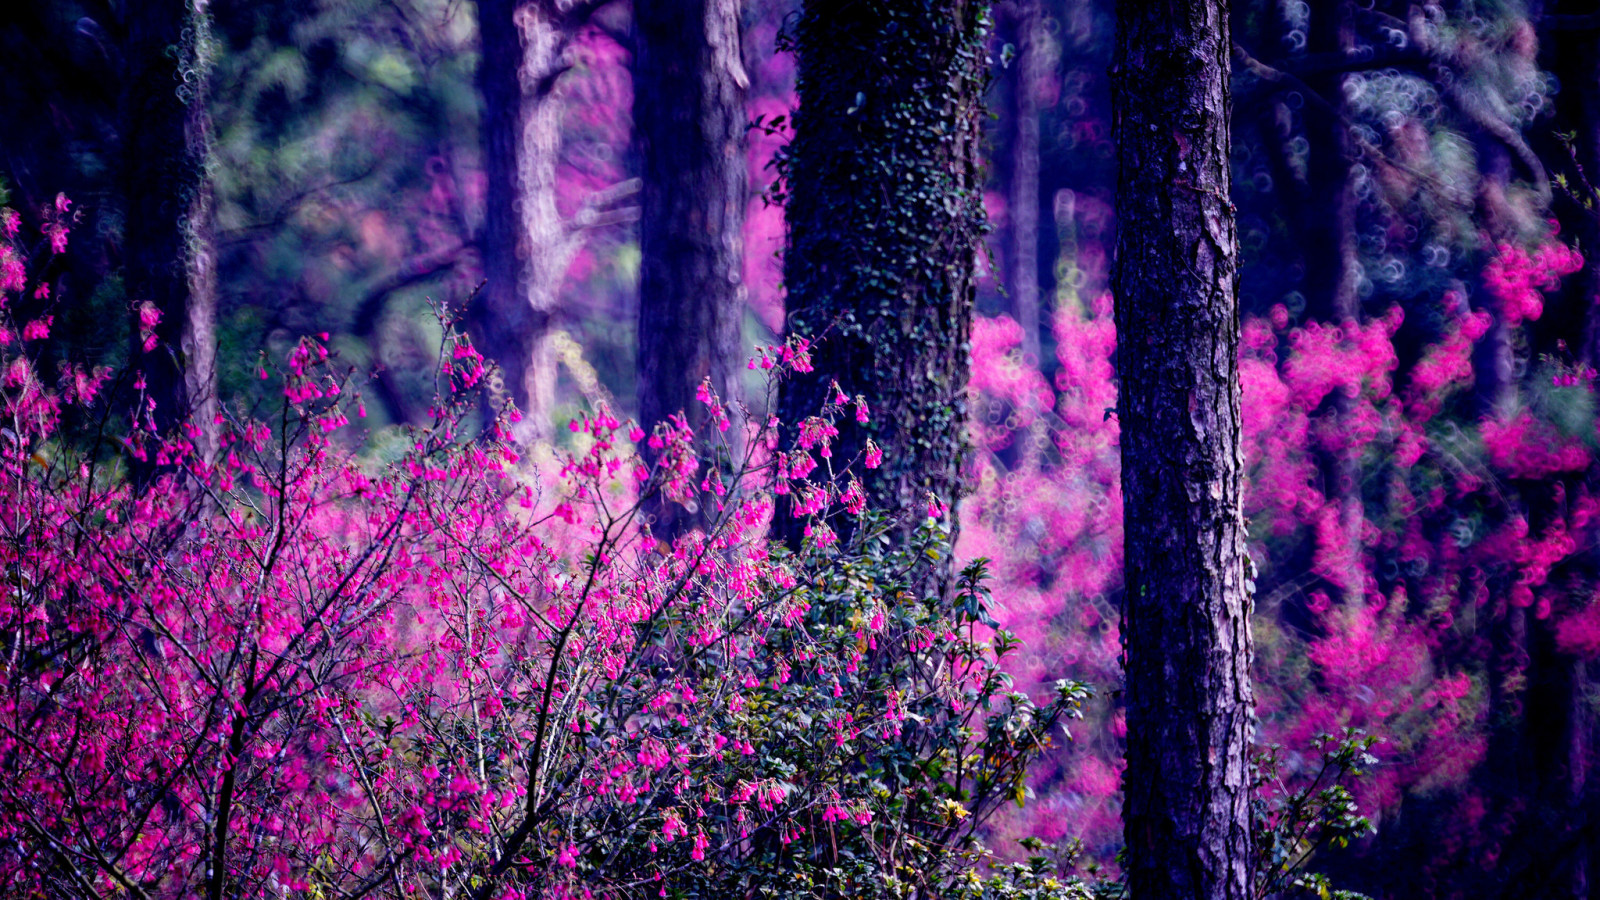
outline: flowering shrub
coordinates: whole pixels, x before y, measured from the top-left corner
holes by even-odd
[[[1532,248],[1500,247],[1485,273],[1485,309],[1471,310],[1457,291],[1362,322],[1295,324],[1283,306],[1242,322],[1240,359],[1246,510],[1256,566],[1256,691],[1263,741],[1300,749],[1350,726],[1384,737],[1384,761],[1353,791],[1378,822],[1409,793],[1463,806],[1431,865],[1441,872],[1481,863],[1497,844],[1476,834],[1486,817],[1508,830],[1517,809],[1496,810],[1475,793],[1474,771],[1488,753],[1492,693],[1506,716],[1517,716],[1530,657],[1505,637],[1519,615],[1548,629],[1558,650],[1588,660],[1600,653],[1600,620],[1579,554],[1600,508],[1588,488],[1597,434],[1587,368],[1553,359],[1523,403],[1477,420],[1470,408],[1475,352],[1499,319],[1511,327],[1542,314],[1542,294],[1581,263],[1575,252],[1552,241]],[[1053,321],[1057,367],[1053,385],[1021,357],[1021,330],[1003,317],[974,327],[975,491],[964,504],[960,553],[991,558],[1003,604],[995,616],[1018,631],[1028,649],[1014,664],[1024,687],[1063,661],[1080,677],[1115,685],[1120,678],[1117,621],[1123,546],[1110,299],[1083,307],[1063,303]],[[1078,740],[1046,758],[1031,776],[1040,801],[997,821],[997,834],[1082,842],[1086,860],[1110,862],[1120,843],[1121,714],[1114,704],[1092,710]],[[1274,763],[1290,795],[1316,780],[1319,754],[1289,750]],[[1034,457],[1020,451],[1030,429],[1045,434]],[[1341,487],[1332,460],[1350,466],[1353,482]],[[1398,335],[1411,318],[1409,343],[1403,355]]]
[[[837,415],[867,415],[862,403],[824,407],[805,447],[776,455],[769,423],[725,469],[700,462],[728,456],[674,420],[656,429],[659,465],[642,470],[630,446],[646,436],[600,408],[573,423],[575,449],[541,474],[501,443],[457,439],[485,373],[482,357],[457,334],[439,355],[434,421],[405,433],[404,450],[386,464],[363,458],[351,421],[364,411],[321,336],[301,340],[278,375],[284,408],[275,425],[225,414],[217,462],[197,458],[189,436],[152,434],[146,405],[131,425],[125,451],[159,473],[137,490],[122,469],[66,443],[56,430],[62,411],[100,404],[107,372],[69,371],[52,386],[34,373],[29,352],[48,336],[48,324],[6,331],[0,482],[0,814],[0,885],[7,896],[96,897],[466,896],[488,898],[599,896],[983,896],[1001,882],[967,875],[985,854],[973,836],[998,806],[1025,798],[1024,770],[1087,696],[1081,685],[1061,681],[1038,706],[999,667],[1016,639],[989,626],[984,566],[970,565],[946,601],[913,592],[947,540],[947,523],[930,515],[911,546],[890,541],[891,526],[851,498],[857,483],[827,452],[827,424]],[[819,508],[798,554],[766,543],[774,490],[842,498],[832,514],[856,519],[848,547],[834,541]],[[639,524],[637,497],[654,491],[721,510],[708,529],[659,546]],[[775,463],[820,451],[819,472]],[[1056,881],[1042,896],[1067,897],[1082,887]]]

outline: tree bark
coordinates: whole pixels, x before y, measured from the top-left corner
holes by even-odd
[[[1238,375],[1237,242],[1229,173],[1229,22],[1221,0],[1182,0],[1161,5],[1121,0],[1113,75],[1114,126],[1119,156],[1117,257],[1114,264],[1126,553],[1123,622],[1128,736],[1124,816],[1130,896],[1143,900],[1167,897],[1243,900],[1251,894],[1251,822],[1247,752],[1253,726],[1250,615],[1241,506],[1240,391]]]
[[[697,389],[707,379],[734,416],[728,435],[735,460],[739,454],[741,394],[739,390],[740,334],[744,308],[742,277],[742,232],[747,189],[744,97],[749,84],[741,59],[739,0],[683,0],[673,3],[640,3],[635,8],[634,108],[635,138],[641,163],[640,295],[637,392],[640,420],[647,429],[681,410],[698,433],[714,438],[706,406],[697,399]],[[691,510],[657,497],[649,506],[657,537],[668,537],[709,518],[703,510]]]
[[[561,147],[561,78],[571,66],[570,52],[573,35],[603,2],[559,2],[555,0],[479,0],[481,54],[478,79],[484,102],[482,137],[487,193],[483,244],[484,287],[466,315],[468,328],[477,346],[500,367],[500,377],[490,385],[498,400],[513,400],[524,416],[516,432],[519,440],[548,440],[554,406],[557,356],[553,339],[558,291],[588,227],[622,220],[618,213],[601,208],[627,194],[634,186],[629,182],[595,194],[572,217],[563,218],[556,205],[557,169]]]
[[[988,4],[979,0],[940,0],[922,5],[870,0],[846,4],[810,0],[796,25],[799,106],[784,167],[789,232],[785,262],[789,335],[811,340],[815,371],[793,374],[780,389],[779,412],[788,429],[787,450],[802,419],[820,414],[836,378],[845,395],[866,397],[872,415],[866,424],[841,416],[834,461],[858,461],[869,438],[881,446],[884,462],[877,470],[860,470],[871,507],[899,515],[907,530],[923,519],[927,496],[954,513],[968,448],[966,387],[978,244],[986,228],[981,200],[980,145],[981,94],[987,69]],[[778,529],[792,543],[798,542],[802,524],[780,512]]]
[[[210,43],[206,0],[154,0],[129,6],[126,85],[122,107],[124,133],[123,186],[127,217],[123,244],[125,284],[133,315],[133,367],[143,374],[148,398],[154,401],[153,420],[158,431],[169,432],[191,418],[200,430],[198,452],[208,460],[216,453],[216,265],[213,191],[206,169],[209,156],[211,126],[206,104]],[[153,328],[141,326],[141,310],[151,308],[160,316]]]
[[[480,350],[499,365],[502,381],[499,392],[522,409],[527,409],[526,368],[532,352],[529,343],[536,330],[533,311],[525,301],[527,241],[519,217],[520,180],[518,176],[519,146],[526,119],[521,85],[522,41],[514,19],[518,0],[479,0],[480,59],[476,78],[484,106],[480,129],[486,186],[483,232],[480,242],[484,283],[467,313],[469,332]]]

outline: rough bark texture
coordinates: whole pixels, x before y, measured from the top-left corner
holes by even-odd
[[[672,3],[640,3],[635,8],[634,114],[636,142],[641,163],[640,302],[638,346],[638,398],[640,419],[647,429],[676,412],[684,412],[698,433],[706,433],[710,418],[695,394],[706,378],[732,412],[739,410],[740,333],[744,309],[742,277],[742,231],[747,188],[744,97],[749,83],[741,60],[738,0],[682,0]],[[666,538],[705,518],[697,512],[663,500],[650,506],[656,536]],[[727,437],[739,436],[743,425],[736,417]]]
[[[1159,4],[1122,0],[1112,78],[1115,129],[1119,152],[1117,259],[1114,266],[1126,546],[1126,595],[1123,616],[1128,737],[1124,816],[1130,895],[1140,900],[1249,897],[1251,844],[1247,755],[1253,724],[1249,606],[1241,506],[1240,393],[1238,376],[1237,245],[1229,175],[1229,30],[1225,4],[1217,0],[1188,0]]]
[[[630,181],[594,195],[571,217],[562,217],[556,205],[556,176],[561,146],[561,77],[570,67],[571,38],[602,2],[558,2],[554,0],[481,0],[479,8],[482,49],[478,79],[484,102],[483,148],[487,193],[483,257],[486,285],[467,313],[467,324],[475,342],[502,370],[493,392],[514,401],[525,417],[517,436],[525,441],[549,438],[557,362],[553,328],[558,290],[588,227],[618,221],[630,215],[603,208],[637,187]]]
[[[133,367],[143,373],[158,430],[169,431],[191,415],[202,429],[199,451],[208,457],[216,452],[214,419],[217,415],[215,322],[216,292],[213,191],[206,171],[211,128],[205,102],[209,63],[209,32],[205,0],[153,0],[129,6],[126,83],[122,112],[125,141],[123,171],[126,221],[123,247],[125,282],[134,321]],[[140,327],[140,308],[148,302],[159,314],[153,349],[146,353]]]
[[[835,378],[847,396],[864,395],[872,412],[867,425],[841,415],[834,462],[858,460],[869,437],[883,449],[884,465],[863,473],[871,506],[921,522],[928,494],[954,512],[966,450],[966,393],[977,245],[985,229],[979,156],[981,93],[986,73],[987,4],[978,0],[941,0],[924,4],[870,0],[835,3],[809,1],[794,30],[799,56],[795,132],[785,164],[789,234],[785,264],[789,334],[812,339],[815,372],[795,374],[782,387],[779,408],[790,434],[803,419],[820,413]],[[798,540],[799,523],[781,515],[779,527],[791,543]]]

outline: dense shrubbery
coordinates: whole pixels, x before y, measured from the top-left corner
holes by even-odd
[[[452,336],[440,356],[433,423],[408,430],[387,462],[366,455],[351,419],[365,411],[319,337],[301,340],[280,372],[283,408],[274,425],[226,413],[217,460],[197,457],[191,437],[153,434],[143,405],[117,452],[76,446],[58,432],[62,416],[116,418],[101,391],[110,373],[69,371],[51,388],[30,362],[50,323],[32,321],[5,333],[5,439],[0,458],[0,551],[8,577],[0,602],[4,664],[0,716],[0,883],[15,896],[481,896],[982,895],[1000,885],[969,874],[984,854],[975,836],[996,806],[1025,798],[1024,768],[1077,712],[1087,690],[1061,681],[1039,707],[998,668],[1015,639],[989,627],[984,567],[971,565],[943,601],[911,591],[948,546],[947,524],[930,516],[910,547],[891,542],[889,524],[849,500],[855,482],[830,456],[824,427],[807,442],[825,464],[808,477],[774,469],[770,427],[753,436],[745,459],[671,421],[649,438],[662,454],[655,471],[640,468],[630,444],[645,437],[600,409],[573,422],[575,451],[536,467],[493,439],[467,440],[460,432],[486,371],[466,340]],[[798,555],[765,541],[773,491],[841,498],[856,537],[842,547],[820,517]],[[659,544],[641,526],[636,497],[651,490],[717,508],[711,529]],[[1053,879],[1040,896],[1064,896],[1081,888]]]

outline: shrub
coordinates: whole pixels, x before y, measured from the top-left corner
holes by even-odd
[[[386,463],[363,456],[360,401],[319,337],[301,340],[279,373],[284,403],[274,425],[226,413],[217,461],[198,459],[189,434],[157,435],[135,416],[119,461],[70,444],[57,431],[63,410],[107,409],[99,391],[109,372],[69,372],[52,387],[34,373],[29,353],[48,337],[48,323],[7,329],[0,476],[0,832],[0,883],[9,897],[146,897],[981,896],[1004,881],[970,874],[985,856],[975,834],[997,806],[1025,800],[1024,769],[1086,698],[1083,686],[1065,681],[1037,706],[998,666],[1016,641],[988,618],[984,566],[970,565],[946,601],[913,592],[948,547],[948,523],[929,517],[910,545],[890,540],[891,524],[851,502],[848,467],[794,479],[775,468],[772,424],[753,435],[741,460],[674,420],[655,430],[661,461],[646,471],[630,448],[645,435],[600,408],[574,422],[573,447],[553,465],[533,466],[496,439],[461,437],[486,371],[466,339],[449,336],[437,366],[440,397],[432,424],[404,432],[404,452]],[[845,547],[820,513],[797,554],[766,542],[775,490],[845,499],[834,515],[860,516]],[[719,510],[709,528],[664,545],[640,522],[638,496],[655,491]],[[157,474],[134,487],[126,457]]]

